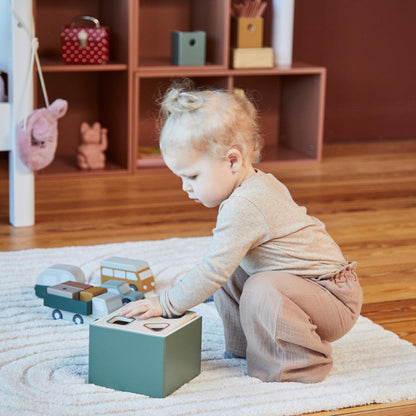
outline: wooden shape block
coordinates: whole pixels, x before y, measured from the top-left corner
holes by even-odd
[[[174,31],[171,34],[171,62],[173,65],[186,66],[199,66],[205,65],[206,45],[206,33],[203,31],[186,32]]]
[[[63,283],[63,284],[77,288],[82,289],[80,290],[85,290],[90,288],[94,286],[87,284],[79,282],[73,281],[67,281]]]
[[[233,18],[232,23],[232,45],[236,48],[262,48],[263,44],[263,18],[245,17],[239,18]]]
[[[198,375],[201,369],[201,325],[202,319],[194,312],[186,312],[184,316],[175,319],[155,318],[144,320],[120,316],[119,311],[115,312],[92,323],[89,328],[89,372],[88,381],[94,384],[120,390],[156,397],[165,397]]]
[[[82,289],[72,286],[64,284],[56,284],[58,285],[54,285],[47,288],[47,293],[50,294],[67,298],[74,299],[79,299],[80,293]]]
[[[91,301],[93,297],[100,295],[107,292],[107,289],[100,287],[92,287],[90,288],[89,288],[80,292],[80,297],[78,298],[82,301],[86,302]]]
[[[232,60],[233,68],[237,69],[242,68],[270,68],[274,67],[274,57],[272,48],[234,48],[233,51],[233,58]]]

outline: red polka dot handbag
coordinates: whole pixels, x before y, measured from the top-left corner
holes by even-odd
[[[70,25],[64,27],[61,34],[61,57],[62,61],[68,64],[103,64],[109,62],[109,28],[100,26],[99,20],[90,16],[75,16],[72,20]],[[84,25],[91,25],[92,22],[94,27]]]

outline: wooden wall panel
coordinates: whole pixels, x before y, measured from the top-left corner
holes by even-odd
[[[324,141],[335,142],[416,138],[416,26],[415,22],[416,10],[416,0],[296,0],[295,11],[294,48],[293,55],[295,61],[303,61],[325,66],[328,70]]]

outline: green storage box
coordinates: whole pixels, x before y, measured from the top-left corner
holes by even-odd
[[[171,319],[159,318],[153,318],[146,320],[121,317],[118,310],[111,314],[92,323],[89,328],[89,382],[98,385],[124,391],[147,395],[153,397],[165,397],[200,373],[201,365],[201,346],[202,318],[194,312],[189,311],[180,318]]]
[[[186,66],[200,66],[205,65],[206,53],[206,33],[203,31],[186,32],[176,31],[171,32],[171,62],[173,65]]]

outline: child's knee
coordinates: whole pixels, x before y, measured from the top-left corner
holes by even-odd
[[[280,302],[282,295],[274,288],[270,279],[270,275],[266,272],[258,273],[250,277],[245,283],[241,297],[240,303],[240,307],[246,307],[250,310],[256,310],[258,307],[263,308],[267,303],[271,302],[275,305]]]
[[[260,327],[267,328],[271,333],[275,333],[277,319],[278,319],[283,300],[283,296],[268,283],[268,279],[266,275],[257,274],[246,281],[240,300],[240,312],[241,322],[246,333],[258,337],[258,332]]]

